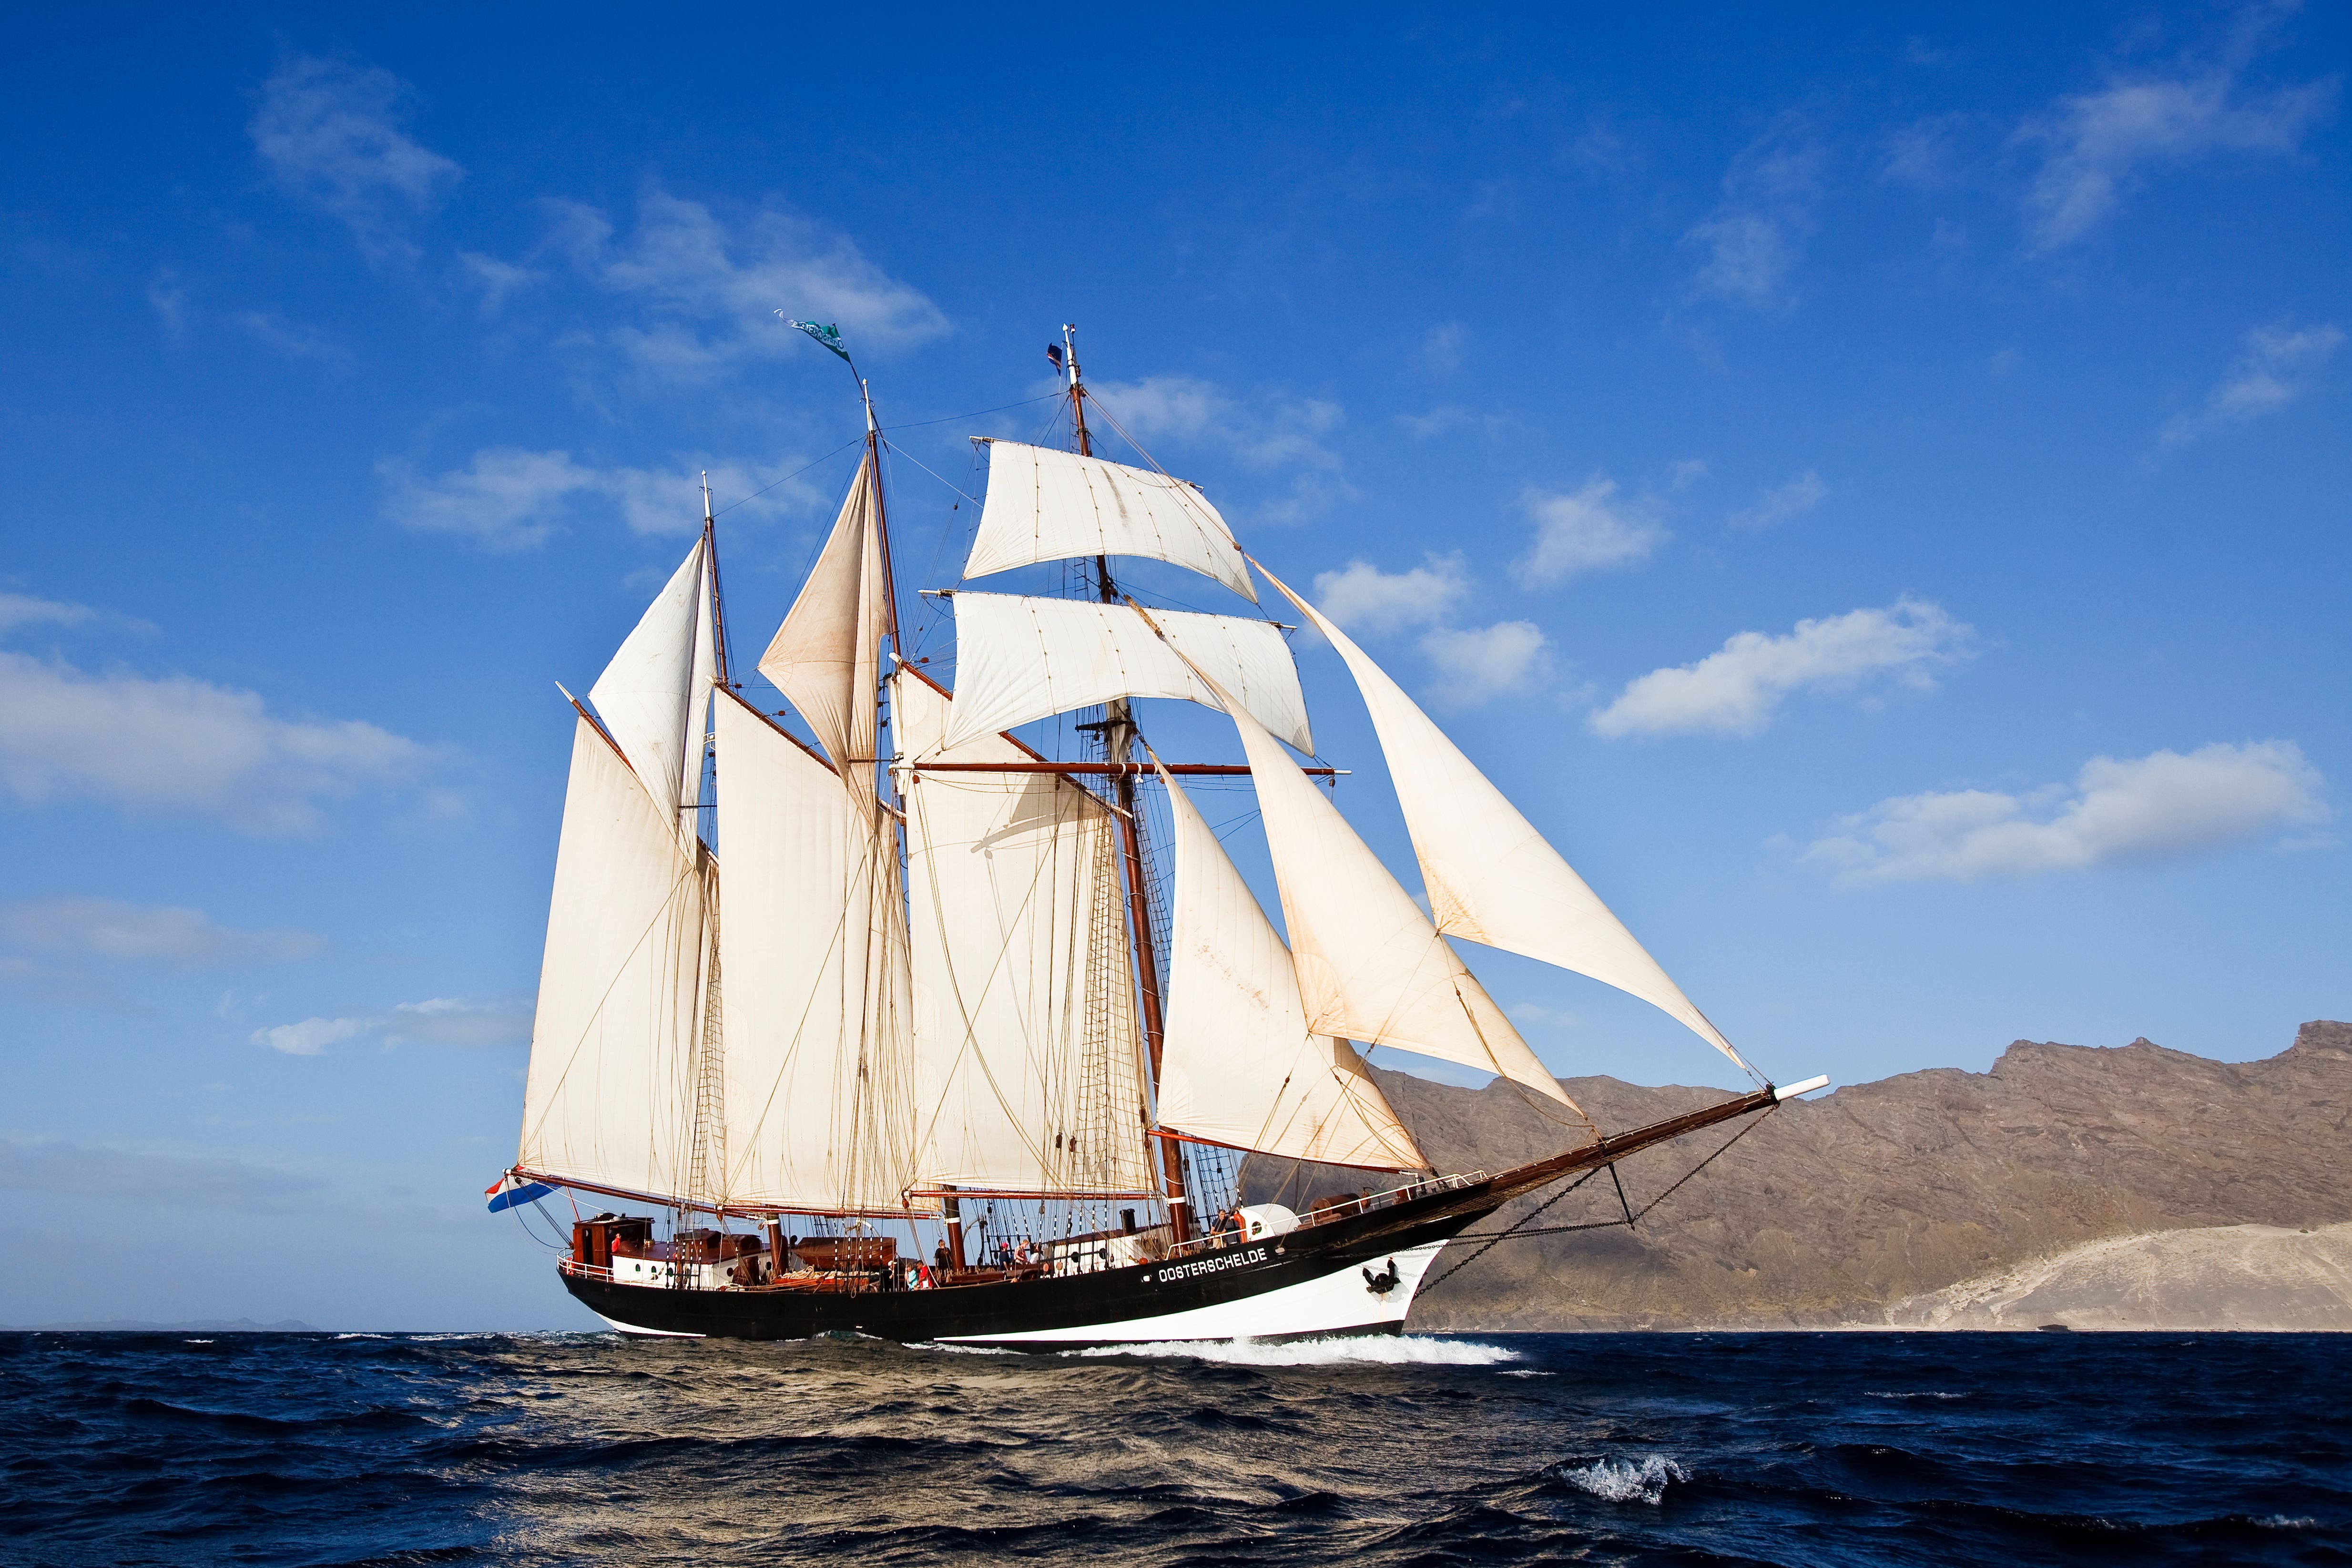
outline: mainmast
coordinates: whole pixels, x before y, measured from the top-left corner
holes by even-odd
[[[1107,702],[1100,732],[1120,816],[1124,867],[1139,986],[1150,1084],[1156,1103],[1162,1063],[1164,1035],[1161,988],[1146,873],[1138,826],[1138,797],[1131,759],[1136,729],[1128,698],[1117,696]],[[1174,1241],[1181,1243],[1191,1237],[1181,1150],[1175,1139],[1159,1140],[1163,1178]],[[1081,456],[1093,456],[1085,407],[1086,393],[1075,347],[1075,324],[1065,324],[1062,362],[1066,374],[1075,450]],[[1103,604],[1118,604],[1120,598],[1106,554],[1096,555],[1097,595]]]

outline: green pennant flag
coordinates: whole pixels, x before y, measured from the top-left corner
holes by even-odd
[[[849,363],[850,358],[844,345],[836,326],[808,321],[792,321],[788,319],[788,324],[803,331],[818,343]]]

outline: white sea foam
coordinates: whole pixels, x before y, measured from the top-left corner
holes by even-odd
[[[1554,1472],[1562,1479],[1608,1501],[1659,1504],[1669,1484],[1688,1481],[1688,1473],[1675,1461],[1654,1454],[1635,1460],[1603,1458],[1581,1467],[1560,1465]]]
[[[1967,1397],[1964,1394],[1958,1393],[1933,1391],[1903,1392],[1895,1391],[1865,1391],[1865,1397],[1890,1399],[1927,1399],[1953,1400]]]
[[[186,1344],[210,1344],[215,1342],[213,1339],[186,1339],[182,1342]]]
[[[1504,1372],[1499,1375],[1524,1378],[1550,1378],[1558,1376],[1556,1373],[1533,1369],[1511,1369]]]
[[[1519,1353],[1498,1346],[1411,1335],[1373,1335],[1276,1342],[1169,1342],[1097,1347],[1066,1353],[1086,1356],[1128,1355],[1156,1358],[1185,1358],[1231,1364],[1266,1366],[1302,1366],[1356,1363],[1486,1366],[1517,1361]]]

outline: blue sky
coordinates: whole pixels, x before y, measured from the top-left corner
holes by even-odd
[[[893,16],[886,34],[749,9],[674,21],[404,8],[395,16],[71,11],[22,20],[2,78],[0,317],[0,1025],[12,1090],[0,1103],[1,1242],[52,1266],[11,1271],[0,1321],[243,1315],[384,1327],[572,1324],[541,1255],[476,1196],[510,1155],[571,722],[552,682],[583,689],[692,539],[697,471],[712,472],[736,636],[764,642],[838,502],[858,425],[845,376],[771,312],[839,321],[900,448],[889,475],[901,583],[951,585],[971,520],[970,434],[1036,435],[1047,338],[1072,321],[1102,404],[1424,699],[1733,1038],[1780,1078],[1984,1067],[2015,1037],[2260,1057],[2347,1007],[2347,542],[2348,219],[2340,9],[2084,6],[2051,11],[1506,13],[1432,23],[1396,14]],[[1580,978],[1473,951],[1473,963],[1559,1071],[1717,1082],[1714,1055],[1660,1017]],[[1344,806],[1398,868],[1411,860],[1361,710],[1328,650],[1302,650],[1308,696]],[[1150,715],[1162,752],[1234,752],[1211,719]],[[1213,609],[1218,589],[1153,577],[1163,593]]]

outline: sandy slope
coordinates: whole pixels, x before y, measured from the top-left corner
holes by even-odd
[[[1894,1304],[1885,1314],[1889,1326],[1973,1330],[2038,1327],[2060,1322],[2074,1329],[2294,1331],[2352,1331],[2352,1223],[2306,1229],[2246,1225],[2168,1231],[2105,1239]]]

